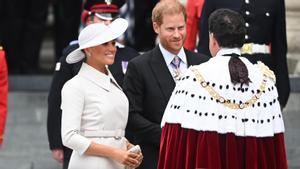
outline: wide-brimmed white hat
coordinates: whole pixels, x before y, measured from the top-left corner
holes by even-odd
[[[126,30],[128,26],[128,22],[124,19],[120,18],[118,18],[110,24],[106,25],[102,23],[97,23],[91,24],[85,27],[80,33],[78,39],[79,44],[79,48],[78,48],[69,54],[66,59],[67,63],[71,63],[69,64],[75,63],[83,59],[85,56],[84,52],[81,50],[91,47],[97,46],[115,39],[122,35]]]

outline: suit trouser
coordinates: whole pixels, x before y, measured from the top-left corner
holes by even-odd
[[[151,16],[152,14],[152,10],[155,5],[158,1],[159,0],[144,1],[138,0],[134,0],[134,12],[135,22],[132,35],[133,33],[134,42],[133,47],[138,51],[146,51],[152,49],[155,45],[155,41],[156,35],[153,29],[152,24]]]
[[[43,38],[45,23],[47,17],[48,7],[48,1],[38,0],[29,0],[25,1],[13,0],[5,0],[5,8],[7,12],[4,28],[3,40],[7,53],[8,62],[8,66],[9,70],[18,73],[23,73],[29,72],[36,71],[38,67],[39,57],[40,50]]]
[[[72,40],[76,40],[78,37],[79,28],[82,4],[82,0],[58,0],[53,3],[54,15],[54,24],[55,56],[55,61],[57,62],[62,55],[62,52],[65,47],[67,47]]]

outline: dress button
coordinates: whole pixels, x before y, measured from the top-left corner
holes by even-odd
[[[268,12],[266,12],[266,16],[270,16],[270,13]]]
[[[245,11],[246,16],[247,15],[250,15],[250,12],[249,11]]]
[[[248,35],[245,35],[245,38],[246,40],[250,38],[249,37]]]
[[[249,0],[245,0],[245,3],[248,4],[249,4]]]
[[[245,25],[247,27],[251,26],[249,24],[249,23],[246,22]]]

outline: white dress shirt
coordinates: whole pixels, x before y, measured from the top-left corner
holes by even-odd
[[[176,74],[173,67],[172,67],[171,63],[175,56],[175,55],[166,50],[160,43],[159,46],[160,50],[162,53],[163,57],[170,72],[173,78]],[[188,66],[187,62],[186,55],[183,48],[181,48],[181,49],[177,55],[180,59],[181,63],[180,61],[180,66],[179,68],[181,73],[185,73],[183,72],[186,71]]]

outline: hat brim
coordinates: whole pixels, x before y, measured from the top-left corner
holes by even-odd
[[[103,20],[109,20],[110,21],[115,19],[118,18],[119,14],[120,13],[95,13],[94,15],[99,18]]]
[[[91,47],[97,46],[113,40],[116,39],[122,35],[126,30],[128,26],[128,22],[125,19],[119,18],[107,26],[104,26],[104,24],[98,23],[96,23],[89,25],[82,30],[79,36],[79,48],[78,48],[69,54],[66,59],[67,63],[71,64],[74,63],[78,62],[84,58],[85,56],[84,52],[81,50]],[[80,37],[83,36],[90,36],[86,38],[85,39]],[[98,29],[102,29],[101,32],[97,31]],[[85,40],[80,40],[83,39]]]

